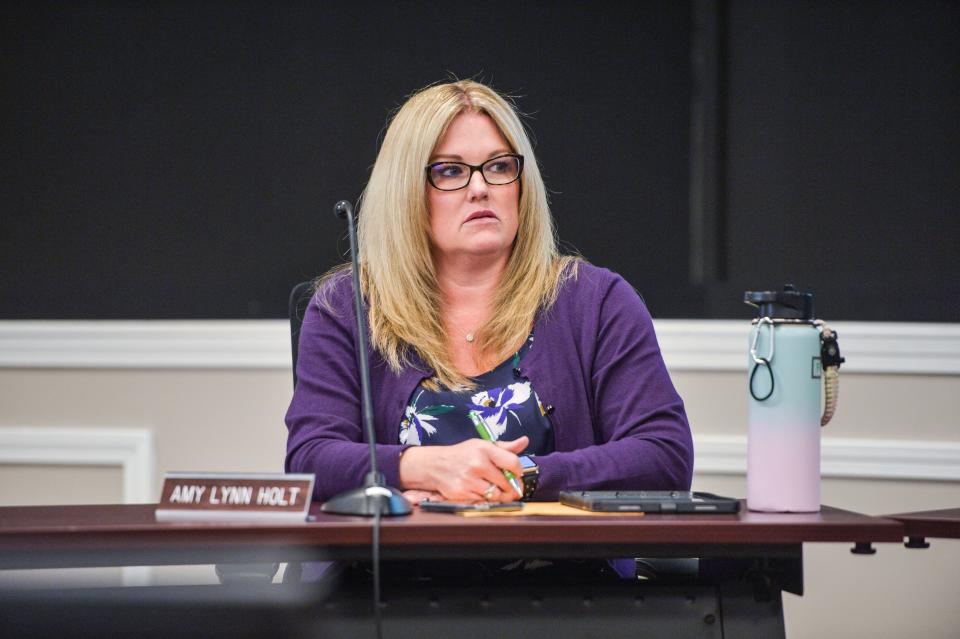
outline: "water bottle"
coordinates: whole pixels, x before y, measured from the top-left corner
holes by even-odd
[[[747,505],[749,510],[771,512],[816,512],[820,510],[820,470],[821,428],[832,416],[836,400],[837,371],[841,362],[835,334],[813,316],[813,294],[800,292],[788,284],[782,291],[749,291],[744,294],[745,303],[757,307],[759,312],[750,332],[750,355],[748,361],[748,432]],[[827,402],[821,417],[821,389],[825,375],[824,357],[830,372],[827,388]]]

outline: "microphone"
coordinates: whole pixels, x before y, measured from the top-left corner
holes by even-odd
[[[335,216],[339,219],[346,220],[351,216],[353,211],[352,206],[347,200],[340,200],[335,204],[334,209]],[[353,251],[352,234],[351,236],[351,251]],[[353,257],[353,252],[351,252],[351,256]]]
[[[352,205],[344,199],[335,203],[334,212],[338,218],[347,220],[349,235],[355,308],[358,332],[358,357],[360,373],[362,404],[362,417],[365,435],[369,444],[370,470],[366,475],[362,486],[339,494],[323,504],[321,511],[339,514],[366,516],[392,516],[409,515],[412,511],[411,505],[397,489],[387,486],[383,475],[378,469],[376,457],[376,447],[367,344],[367,331],[360,286],[356,228]]]

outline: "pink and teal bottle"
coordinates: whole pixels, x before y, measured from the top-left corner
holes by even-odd
[[[750,333],[750,354],[748,358],[748,429],[747,506],[749,510],[771,512],[816,512],[820,510],[821,408],[821,333],[813,317],[813,295],[800,293],[795,287],[787,285],[782,291],[745,292],[744,302],[760,309]]]

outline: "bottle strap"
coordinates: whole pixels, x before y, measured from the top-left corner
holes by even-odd
[[[821,335],[821,365],[824,382],[824,407],[821,419],[821,427],[826,426],[831,420],[835,412],[839,393],[839,367],[846,359],[841,356],[837,339],[837,333],[821,320],[816,320],[815,323]]]

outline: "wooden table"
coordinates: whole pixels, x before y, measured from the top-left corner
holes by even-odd
[[[952,508],[929,511],[921,511],[888,515],[886,517],[901,522],[904,527],[904,535],[908,538],[904,545],[909,548],[926,548],[930,546],[926,538],[960,538],[960,508]]]
[[[700,574],[683,582],[563,583],[531,582],[512,588],[474,583],[401,584],[384,590],[385,635],[424,638],[432,636],[489,637],[491,631],[528,636],[590,636],[601,625],[605,637],[656,636],[689,637],[784,636],[781,590],[803,594],[802,547],[805,543],[851,543],[863,548],[877,542],[901,542],[905,524],[828,507],[815,514],[772,514],[743,511],[737,514],[478,518],[416,511],[409,517],[382,519],[380,542],[383,560],[410,560],[645,557],[650,558],[699,558]],[[153,505],[24,507],[0,508],[0,568],[369,559],[373,525],[370,519],[324,514],[314,504],[310,521],[300,523],[188,522],[156,522]],[[353,636],[370,632],[370,590],[342,588],[323,604],[324,615],[313,615],[328,636]]]
[[[824,506],[820,513],[800,514],[759,513],[742,510],[739,514],[551,517],[463,517],[449,514],[416,512],[408,517],[382,519],[381,540],[384,559],[421,558],[528,558],[533,551],[539,557],[692,556],[756,556],[811,542],[873,543],[902,541],[903,523]],[[310,521],[301,523],[201,522],[156,522],[153,504],[90,506],[29,506],[0,508],[0,568],[211,563],[232,559],[241,561],[348,559],[368,558],[372,535],[372,519],[322,513],[316,503],[311,509]]]

